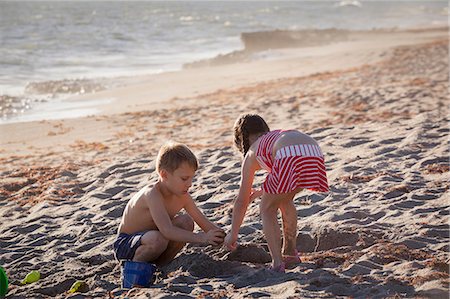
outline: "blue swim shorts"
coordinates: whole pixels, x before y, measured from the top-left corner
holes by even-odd
[[[136,250],[141,244],[141,237],[147,232],[138,232],[140,233],[130,234],[120,233],[114,243],[114,250],[115,256],[117,260],[133,260]]]

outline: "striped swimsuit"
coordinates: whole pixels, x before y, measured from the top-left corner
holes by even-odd
[[[310,189],[314,191],[325,192],[329,191],[323,154],[319,146],[311,144],[302,144],[286,146],[277,151],[274,158],[272,154],[274,145],[282,133],[287,132],[282,130],[276,130],[267,133],[260,137],[260,141],[256,153],[256,158],[260,166],[269,172],[262,187],[263,191],[272,194],[288,193],[298,188]]]

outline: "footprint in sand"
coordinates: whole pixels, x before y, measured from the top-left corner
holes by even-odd
[[[359,275],[369,275],[372,271],[373,269],[364,265],[362,265],[354,264],[346,268],[344,268],[342,274],[346,276],[353,277]]]
[[[51,241],[51,238],[46,237],[42,237],[38,239],[36,239],[28,244],[26,245],[30,246],[34,246],[37,247],[46,245],[47,244]]]
[[[90,181],[82,183],[78,183],[76,186],[82,189],[87,187],[94,183],[97,180],[93,180],[91,181]]]
[[[413,211],[412,210],[412,214],[423,214],[430,215],[432,213],[439,212],[439,214],[440,214],[444,207],[433,207],[431,208],[417,209]],[[445,212],[448,216],[448,212],[449,211]],[[447,209],[449,208],[448,206],[444,208],[447,208]]]
[[[235,175],[237,174],[234,174],[226,173],[222,175],[218,178],[223,181],[227,181],[237,176]]]
[[[109,194],[101,193],[97,193],[90,196],[100,199],[110,199],[111,197],[111,195]]]
[[[402,201],[396,204],[396,206],[405,209],[409,209],[414,208],[420,206],[421,206],[426,203],[424,202],[413,200],[404,200],[406,201]]]
[[[410,192],[410,191],[407,187],[401,186],[400,186],[396,188],[393,188],[389,191],[383,195],[382,199],[392,199],[397,198],[404,195],[405,194]]]
[[[404,181],[404,180],[401,176],[383,175],[379,177],[378,176],[377,181],[382,182],[392,182],[399,183]]]
[[[362,210],[356,211],[348,211],[342,214],[335,214],[331,219],[331,221],[338,221],[350,219],[362,219],[369,218],[367,217],[371,214]]]
[[[208,171],[211,173],[215,173],[225,168],[224,166],[214,166]]]
[[[396,144],[402,141],[405,138],[391,138],[389,139],[382,140],[378,143],[383,144]]]
[[[319,205],[314,205],[306,209],[298,208],[297,215],[301,218],[311,216],[320,212],[326,209],[327,208]]]
[[[108,194],[112,197],[126,189],[130,188],[131,187],[123,186],[116,186],[118,187],[113,187],[105,190],[104,192]]]
[[[89,240],[85,240],[85,242],[83,242],[83,244],[77,247],[74,247],[74,250],[77,252],[87,252],[98,245],[99,241],[100,240],[95,240],[91,239]]]
[[[128,170],[125,168],[133,164],[135,162],[125,162],[127,163],[123,163],[115,164],[109,167],[104,171],[112,173],[119,171],[120,172],[124,172]]]
[[[416,194],[418,193],[411,195],[411,199],[416,200],[424,201],[433,200],[439,198],[439,196],[434,194]]]
[[[17,227],[17,226],[12,228],[12,229],[14,232],[18,232],[20,234],[28,234],[33,232],[41,227],[41,225],[37,224],[32,224],[27,226],[21,227]]]
[[[204,193],[196,196],[196,202],[202,202],[206,201],[212,197],[215,193],[215,191],[208,191]]]
[[[349,142],[342,145],[342,147],[347,148],[355,147],[356,146],[370,142],[374,141],[373,140],[366,138],[350,138],[353,139],[353,140]]]
[[[343,170],[347,172],[353,172],[360,169],[362,167],[360,166],[350,166],[352,165],[343,167]]]
[[[376,152],[375,153],[374,155],[376,156],[386,154],[391,152],[399,148],[395,147],[385,147],[380,150]]]
[[[104,216],[107,217],[114,219],[118,219],[122,216],[124,208],[125,207],[119,206],[117,207],[115,207],[109,210]]]
[[[436,157],[438,158],[427,159],[423,160],[420,164],[420,167],[424,167],[428,165],[435,164],[447,164],[448,162],[448,157]]]
[[[206,210],[211,209],[217,208],[218,207],[223,206],[223,203],[211,202],[210,202],[200,205],[201,208]]]
[[[439,211],[438,215],[441,216],[449,216],[450,214],[449,208],[447,205],[446,209],[443,209]]]
[[[448,239],[450,234],[450,232],[448,228],[441,229],[435,228],[431,229],[430,229],[424,234],[427,236],[436,238]]]
[[[98,178],[104,179],[110,176],[111,175],[110,172],[106,171],[102,172],[99,176],[98,174]]]
[[[152,169],[141,169],[133,171],[125,170],[126,172],[121,175],[121,178],[128,178],[145,174],[152,174],[154,170]]]
[[[319,127],[321,128],[317,128],[309,132],[310,135],[313,135],[321,133],[331,129],[333,129],[333,127]]]

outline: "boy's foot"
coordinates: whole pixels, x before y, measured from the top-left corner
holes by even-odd
[[[285,269],[286,267],[284,262],[282,262],[279,266],[273,267],[275,266],[271,266],[267,269],[270,271],[280,273],[285,273]]]
[[[300,255],[296,249],[294,252],[295,255],[283,255],[283,260],[287,268],[288,267],[294,265],[295,265],[302,262],[300,256]]]

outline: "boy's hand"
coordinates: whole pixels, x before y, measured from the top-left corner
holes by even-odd
[[[231,234],[232,233],[228,233],[224,241],[224,245],[227,249],[232,251],[236,249],[238,244],[237,243],[237,238],[233,238]]]
[[[216,228],[218,229],[212,229],[208,231],[208,232],[204,234],[205,238],[205,239],[204,243],[208,243],[208,244],[216,246],[223,243],[225,235],[225,233],[222,229]]]

